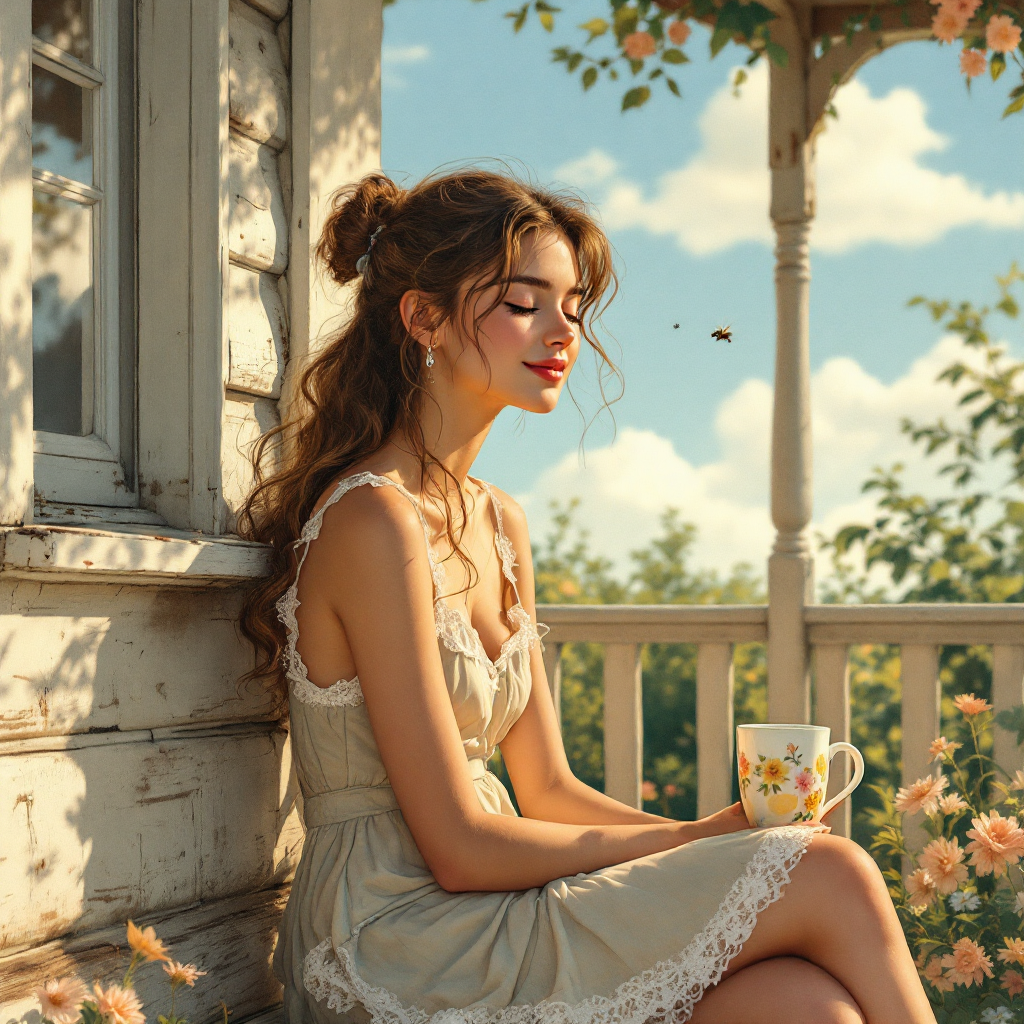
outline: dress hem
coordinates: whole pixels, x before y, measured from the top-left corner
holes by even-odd
[[[572,1004],[548,999],[535,1004],[515,1004],[495,1009],[482,1004],[448,1008],[430,1013],[418,1007],[403,1004],[397,995],[386,988],[373,986],[359,974],[349,949],[334,946],[328,937],[305,956],[302,983],[318,1003],[326,1000],[328,1009],[343,1013],[360,1004],[367,1010],[373,1024],[643,1024],[650,1021],[686,1022],[706,989],[717,983],[754,929],[759,914],[779,898],[815,833],[828,831],[827,825],[769,828],[751,859],[707,924],[680,953],[626,980],[609,996],[593,996]]]

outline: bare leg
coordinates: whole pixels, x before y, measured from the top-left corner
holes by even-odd
[[[864,1016],[849,992],[828,973],[804,960],[792,957],[777,957],[761,961],[729,975],[702,997],[691,1018],[691,1024],[865,1024]]]
[[[863,1013],[866,1024],[934,1024],[934,1018],[883,879],[870,856],[850,840],[828,834],[815,836],[780,899],[761,913],[750,938],[732,962],[724,978],[735,976],[754,963],[776,957],[800,957],[827,972],[848,992]]]

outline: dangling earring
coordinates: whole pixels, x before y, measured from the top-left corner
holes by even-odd
[[[431,384],[435,382],[433,374],[431,369],[435,363],[435,359],[433,353],[433,336],[431,336],[428,346],[425,360],[425,364],[427,368],[426,381]]]

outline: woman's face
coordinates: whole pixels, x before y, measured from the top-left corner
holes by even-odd
[[[544,413],[553,410],[579,352],[579,275],[574,251],[564,235],[553,232],[533,232],[524,239],[521,260],[514,272],[507,292],[497,306],[480,321],[478,333],[479,350],[464,334],[448,327],[438,334],[444,357],[443,371],[457,391],[473,393],[496,407],[514,406],[530,412]],[[494,302],[501,290],[496,285],[480,294],[473,313],[478,316]]]

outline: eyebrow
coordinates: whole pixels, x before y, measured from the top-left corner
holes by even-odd
[[[551,282],[545,279],[531,276],[521,275],[510,278],[508,284],[521,283],[549,290],[553,289]],[[583,289],[581,284],[577,283],[568,293],[570,295],[582,295]]]

